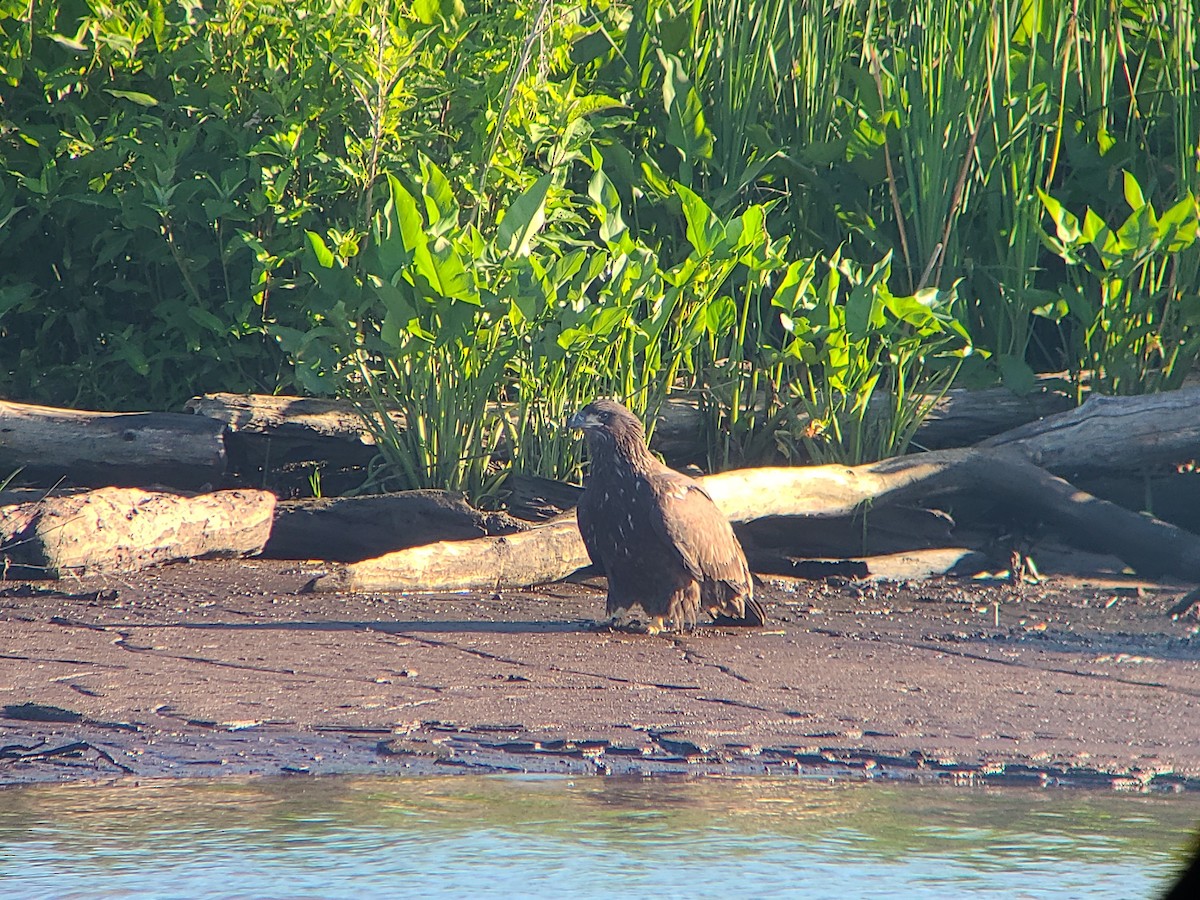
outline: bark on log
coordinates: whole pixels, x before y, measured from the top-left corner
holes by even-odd
[[[226,425],[227,486],[248,485],[267,487],[286,497],[309,493],[309,476],[316,470],[320,472],[322,489],[333,495],[360,487],[366,470],[376,453],[375,442],[350,402],[285,396],[217,393],[190,399],[184,406],[191,412],[218,420]],[[397,418],[398,425],[403,426],[402,416]]]
[[[871,506],[853,516],[830,519],[811,517],[764,517],[740,523],[736,530],[749,556],[756,553],[803,557],[807,559],[825,557],[844,557],[848,555],[879,556],[922,549],[947,547],[962,539],[953,536],[956,526],[955,519],[943,511],[904,504]]]
[[[157,485],[186,489],[198,489],[218,482],[226,468],[222,423],[200,416],[170,413],[110,413],[52,408],[0,400],[0,478],[17,468],[23,468],[22,479],[51,485],[63,480],[76,485],[144,487]]]
[[[240,557],[261,553],[269,535],[275,499],[269,492],[243,490],[188,496],[126,488],[104,488],[94,491],[0,508],[0,552],[6,569],[10,565],[33,578],[128,572],[171,561],[204,557]]]
[[[1040,459],[1069,472],[1088,465],[1098,455],[1094,444],[1102,435],[1112,439],[1115,421],[1129,445],[1109,449],[1103,456],[1108,465],[1135,466],[1149,449],[1159,458],[1186,458],[1195,452],[1200,423],[1200,389],[1189,389],[1148,398],[1119,398],[1050,418],[1031,433],[996,442],[1001,446],[935,451],[857,467],[827,466],[735,470],[702,478],[701,482],[725,514],[736,523],[768,516],[840,517],[852,515],[867,502],[873,506],[920,501],[939,494],[980,492],[1014,505],[1063,529],[1071,539],[1116,555],[1143,573],[1200,580],[1200,537],[1087,494],[1028,460]],[[561,578],[588,561],[572,516],[566,515],[523,534],[520,543],[501,548],[493,538],[479,539],[454,546],[442,544],[408,550],[359,563],[313,581],[314,590],[381,590],[494,590]],[[1171,410],[1171,431],[1157,434],[1147,421],[1160,423],[1163,409]]]
[[[184,405],[189,411],[224,422],[230,430],[229,451],[234,464],[244,460],[261,468],[265,453],[260,445],[266,438],[275,442],[272,464],[276,467],[326,461],[333,467],[367,465],[374,453],[374,442],[349,401],[280,396],[215,393],[194,398]],[[1070,398],[1053,387],[1062,379],[1047,375],[1033,392],[1019,397],[1003,387],[978,390],[952,390],[936,402],[914,438],[917,445],[929,449],[967,445],[1033,420],[1071,408]],[[651,447],[674,463],[692,462],[703,456],[703,419],[696,402],[683,397],[668,400],[653,431]],[[404,415],[398,412],[391,417],[397,428],[404,428]]]
[[[749,559],[753,572],[765,576],[811,579],[835,576],[882,581],[896,581],[917,580],[943,575],[974,575],[987,569],[988,561],[985,555],[969,548],[955,547],[942,547],[885,554],[843,558],[797,558],[750,553]]]
[[[254,394],[213,393],[194,398],[185,403],[185,409],[192,413],[221,421],[233,432],[252,433],[275,437],[299,439],[306,438],[331,438],[368,445],[374,442],[351,403],[340,400]],[[404,417],[398,413],[395,419],[397,427],[403,428]]]
[[[1077,409],[1021,426],[983,441],[979,446],[1014,450],[1036,465],[1063,475],[1119,470],[1135,470],[1190,460],[1200,453],[1200,385],[1173,391],[1141,396],[1123,397],[1092,396]]]
[[[541,526],[510,536],[481,538],[458,542],[442,542],[403,550],[363,562],[334,566],[329,573],[314,578],[306,589],[323,592],[407,591],[411,592],[492,591],[557,580],[589,563],[574,517],[573,512]]]
[[[1003,387],[976,390],[954,389],[936,401],[915,435],[914,444],[922,449],[939,449],[970,445],[1027,423],[1071,409],[1073,405],[1071,398],[1056,387],[1062,382],[1062,376],[1043,376],[1038,378],[1038,387],[1028,394],[1020,396]],[[654,429],[651,446],[669,460],[696,461],[702,454],[703,419],[695,401],[684,398],[675,398],[667,401]],[[792,422],[793,430],[798,430],[802,423]]]
[[[489,535],[504,535],[527,529],[527,525],[505,514],[482,512],[470,506],[460,494],[431,490],[417,490],[392,494],[363,497],[280,502],[277,506],[270,538],[263,552],[265,557],[287,559],[316,559],[351,562],[379,556],[400,549],[442,541],[461,541]]]

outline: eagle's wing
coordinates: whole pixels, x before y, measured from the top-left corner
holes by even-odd
[[[650,483],[658,501],[654,505],[654,527],[660,537],[678,553],[691,575],[700,583],[704,602],[714,599],[721,614],[739,622],[761,625],[766,621],[765,609],[753,596],[753,582],[744,554],[727,519],[699,484],[680,473],[669,470],[651,476]]]
[[[707,493],[696,482],[684,475],[671,471],[653,475],[650,479],[657,501],[654,505],[654,524],[656,532],[679,553],[690,573],[699,581],[723,581],[740,588],[748,584],[749,578],[744,556],[728,522]]]
[[[585,546],[592,564],[603,574],[605,569],[600,552],[600,543],[597,530],[597,517],[586,489],[576,508],[577,524]]]

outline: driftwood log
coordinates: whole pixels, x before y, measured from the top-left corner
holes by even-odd
[[[1075,472],[1101,464],[1135,469],[1147,460],[1190,459],[1200,447],[1200,387],[1180,391],[1144,397],[1092,400],[1079,409],[1047,419],[1029,432],[993,441],[994,446],[934,451],[855,467],[833,466],[745,469],[704,477],[701,482],[732,522],[744,522],[766,516],[847,517],[864,507],[920,501],[948,493],[983,493],[1057,526],[1083,545],[1115,554],[1146,575],[1168,574],[1200,581],[1200,537],[1080,491],[1052,472]],[[496,590],[555,580],[589,563],[571,512],[519,535],[418,547],[335,569],[313,581],[310,588],[321,591],[384,590],[414,591]],[[1100,439],[1110,442],[1101,454],[1095,445]]]
[[[209,418],[178,413],[109,413],[52,408],[0,400],[0,479],[20,467],[23,478],[51,485],[63,480],[71,484],[87,486],[160,486],[189,489],[218,484],[225,470],[224,425]]]
[[[1200,385],[1173,391],[1141,396],[1122,397],[1092,396],[1082,406],[1064,413],[1028,423],[982,441],[982,447],[1015,450],[1031,463],[1065,476],[1127,470],[1138,470],[1188,461],[1200,455]]]
[[[461,541],[483,536],[511,534],[528,528],[526,524],[504,513],[480,511],[468,504],[461,494],[432,490],[413,490],[394,494],[299,501],[282,501],[277,505],[270,537],[263,552],[269,558],[356,561],[401,549],[441,541]]]
[[[306,495],[310,490],[309,478],[318,472],[322,491],[333,495],[361,487],[366,469],[377,453],[374,441],[351,402],[286,396],[216,393],[193,398],[184,405],[190,413],[220,421],[224,426],[227,457],[226,485],[268,487],[283,496]],[[403,426],[403,418],[397,416],[397,424]]]
[[[190,496],[112,487],[0,508],[0,555],[6,570],[13,566],[23,575],[57,578],[66,576],[129,572],[170,561],[207,557],[241,557],[260,553],[270,533],[275,497],[267,491],[237,490]]]

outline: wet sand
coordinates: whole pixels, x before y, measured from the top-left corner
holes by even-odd
[[[503,595],[344,595],[301,592],[321,566],[265,560],[181,564],[134,575],[61,582],[0,582],[0,783],[174,777],[478,772],[760,774],[1200,790],[1200,621],[1193,612],[1174,620],[1165,612],[1186,590],[1113,579],[1092,583],[1061,579],[1025,586],[947,579],[907,584],[770,580],[759,589],[773,621],[764,629],[703,628],[686,635],[650,636],[595,630],[604,595],[598,586],[563,584]]]

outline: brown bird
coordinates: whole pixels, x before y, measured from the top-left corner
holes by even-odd
[[[591,459],[590,474],[577,509],[578,525],[591,560],[608,578],[607,615],[616,623],[636,604],[650,620],[647,629],[651,634],[664,630],[668,620],[675,629],[694,626],[702,609],[724,624],[757,626],[766,623],[763,607],[754,599],[751,575],[742,549],[727,519],[697,482],[661,463],[647,448],[642,423],[621,404],[602,398],[587,405],[568,420],[570,427],[584,430]]]

